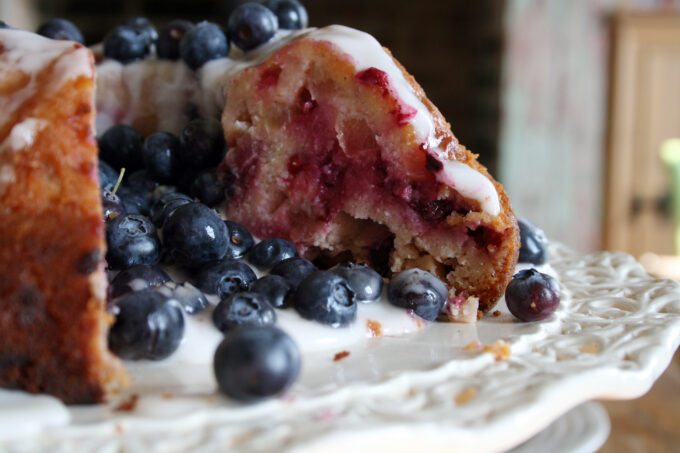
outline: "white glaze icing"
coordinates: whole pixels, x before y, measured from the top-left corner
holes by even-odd
[[[409,315],[405,310],[389,305],[384,296],[381,300],[368,304],[358,303],[357,319],[347,327],[334,328],[300,317],[294,309],[276,310],[277,321],[276,325],[288,333],[304,353],[339,349],[377,335],[368,326],[367,321],[379,322],[381,335],[390,336],[397,336],[415,332],[428,323]],[[164,361],[164,366],[173,365],[199,364],[208,365],[212,364],[214,352],[223,336],[214,326],[211,319],[212,310],[208,309],[201,314],[185,316],[185,339],[175,353]],[[152,367],[154,362],[145,362]]]
[[[197,74],[200,80],[200,90],[194,95],[194,101],[203,115],[208,116],[219,116],[224,108],[227,88],[231,80],[242,71],[250,67],[259,65],[281,48],[296,38],[309,34],[310,29],[292,31],[280,29],[272,40],[248,52],[242,52],[236,46],[231,46],[229,57],[209,61],[200,68]]]
[[[494,216],[498,215],[500,211],[500,204],[497,192],[491,181],[472,168],[465,164],[460,162],[447,160],[442,160],[443,168],[436,173],[436,177],[439,182],[443,183],[456,190],[463,196],[477,201],[480,203],[482,210]]]
[[[20,30],[6,29],[0,29],[0,41],[3,51],[0,63],[3,73],[8,74],[19,71],[29,78],[20,90],[14,91],[12,96],[0,96],[0,110],[5,118],[10,118],[13,112],[40,89],[44,95],[48,95],[68,81],[81,76],[88,77],[93,77],[93,70],[90,50],[76,43],[66,41],[52,40],[33,33]],[[40,71],[52,65],[50,78],[46,78],[45,86],[37,87],[35,78]]]
[[[45,120],[34,118],[27,118],[13,126],[8,136],[0,146],[0,152],[7,151],[18,151],[23,149],[32,145],[39,131],[43,129],[48,124]]]
[[[68,424],[71,420],[70,412],[58,399],[45,395],[29,395],[23,392],[4,390],[0,389],[0,439],[7,439],[27,437],[38,435],[41,430]]]
[[[108,59],[97,66],[97,80],[95,93],[97,109],[96,126],[97,133],[102,133],[115,124],[122,123],[131,124],[146,116],[157,116],[159,130],[177,133],[190,119],[186,106],[189,101],[199,90],[197,81],[192,71],[184,63],[171,61],[151,59],[125,64]]]
[[[0,75],[15,82],[21,80],[20,87],[12,92],[12,96],[0,96],[0,109],[2,116],[0,123],[4,124],[10,121],[20,121],[11,128],[11,132],[0,145],[0,158],[4,153],[17,151],[30,146],[39,130],[44,126],[44,121],[34,118],[15,118],[14,114],[22,105],[40,92],[42,96],[50,96],[66,82],[78,77],[92,77],[93,71],[90,52],[87,48],[70,42],[50,40],[36,34],[20,30],[0,29],[0,44],[2,51],[0,58]],[[4,193],[8,184],[12,184],[15,180],[16,176],[11,163],[0,165],[0,194]],[[52,64],[50,76],[42,86],[37,86],[36,78],[38,73]]]

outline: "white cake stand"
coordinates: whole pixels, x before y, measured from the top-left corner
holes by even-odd
[[[674,281],[651,278],[631,256],[618,253],[576,254],[558,245],[553,249],[551,262],[563,287],[563,303],[553,317],[540,323],[517,323],[500,303],[501,316],[488,316],[475,325],[436,324],[417,333],[401,337],[375,339],[351,346],[348,358],[333,362],[334,350],[305,356],[302,378],[285,397],[250,406],[239,405],[216,395],[209,367],[178,370],[158,368],[136,377],[132,391],[140,396],[133,411],[114,411],[115,405],[67,408],[49,397],[31,397],[19,392],[0,392],[0,451],[152,452],[285,451],[297,453],[319,451],[461,452],[546,451],[594,451],[606,440],[609,424],[601,406],[587,402],[596,399],[631,399],[645,394],[668,365],[680,341],[680,286]],[[478,343],[489,347],[489,353],[466,346]],[[509,347],[510,355],[502,354],[504,345]]]

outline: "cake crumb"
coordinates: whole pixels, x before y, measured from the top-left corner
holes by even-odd
[[[496,340],[493,344],[483,346],[482,352],[486,353],[490,353],[494,355],[496,361],[506,360],[510,357],[511,353],[511,349],[509,344],[502,340]]]
[[[491,314],[495,317],[499,317],[501,314],[500,310],[496,310]]]
[[[483,345],[479,340],[475,340],[466,345],[465,350],[468,351],[477,351],[481,349],[482,349]]]
[[[479,299],[476,297],[470,296],[464,291],[457,295],[455,289],[449,290],[448,299],[444,308],[446,316],[450,322],[475,323],[479,318]]]
[[[333,361],[337,362],[338,361],[343,359],[349,356],[350,354],[350,352],[345,350],[346,351],[342,351],[335,354]]]
[[[599,348],[597,344],[595,343],[589,343],[589,344],[582,346],[580,349],[581,352],[591,354],[595,354],[599,352]]]
[[[169,400],[174,398],[174,395],[170,393],[164,393],[160,396],[165,400]]]
[[[122,434],[123,432],[123,427],[119,424],[115,424],[115,429],[118,434]]]
[[[468,387],[454,397],[454,400],[457,405],[462,405],[468,402],[477,396],[478,392],[478,389],[474,387]]]
[[[136,407],[140,396],[136,394],[132,394],[129,398],[119,403],[114,409],[114,411],[119,412],[128,412],[133,411]]]
[[[380,322],[372,320],[371,321],[370,319],[366,321],[366,325],[368,329],[369,333],[371,337],[377,337],[382,336],[382,326]]]

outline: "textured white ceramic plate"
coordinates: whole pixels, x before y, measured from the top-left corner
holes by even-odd
[[[551,262],[563,286],[563,302],[557,313],[547,321],[536,323],[515,323],[501,302],[499,317],[488,316],[475,325],[438,324],[405,337],[379,338],[348,347],[349,357],[333,362],[334,350],[305,355],[302,378],[286,397],[251,406],[236,405],[216,395],[208,368],[165,369],[162,365],[136,374],[132,392],[141,395],[133,411],[113,411],[115,405],[66,409],[52,398],[28,396],[17,392],[0,392],[0,450],[105,452],[256,451],[332,452],[363,451],[461,451],[492,452],[506,450],[533,436],[570,409],[586,401],[598,398],[628,399],[644,394],[667,366],[680,341],[680,286],[673,281],[653,279],[631,256],[616,253],[576,254],[559,246],[553,248]],[[492,353],[465,349],[472,343],[491,345],[499,339],[510,344],[511,356],[499,361]]]

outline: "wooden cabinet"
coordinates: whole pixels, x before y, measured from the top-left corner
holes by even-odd
[[[674,254],[674,228],[669,208],[670,181],[659,157],[660,144],[667,138],[680,137],[680,14],[668,12],[623,14],[615,17],[613,27],[612,60],[610,76],[611,88],[609,121],[610,127],[606,158],[605,216],[603,244],[605,249],[622,250],[638,256],[645,252],[664,254]]]

